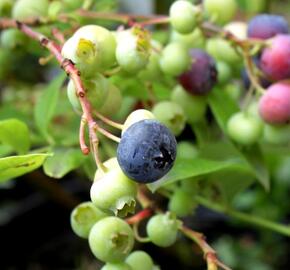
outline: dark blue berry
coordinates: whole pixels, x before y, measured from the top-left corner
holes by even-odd
[[[217,81],[217,71],[214,59],[208,54],[204,51],[200,49],[191,49],[190,54],[192,59],[192,63],[190,69],[182,74],[179,78],[179,82],[183,87],[186,90],[191,94],[196,95],[203,95],[208,93],[213,87]]]
[[[289,33],[289,30],[288,23],[282,16],[276,15],[264,14],[260,14],[251,19],[248,25],[248,37],[253,38],[264,39],[268,39],[278,34],[285,34]]]
[[[121,168],[126,175],[133,180],[143,183],[148,183],[156,181],[165,175],[172,167],[176,157],[176,139],[166,126],[155,120],[147,119],[138,122],[129,127],[122,136],[121,140],[118,146],[117,153],[117,159]]]

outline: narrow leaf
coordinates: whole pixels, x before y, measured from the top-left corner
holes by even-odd
[[[149,189],[153,192],[159,188],[163,186],[167,185],[179,180],[191,177],[195,177],[200,176],[219,171],[225,170],[230,168],[234,168],[244,170],[248,169],[241,161],[237,160],[220,161],[205,159],[198,158],[192,159],[187,159],[177,158],[174,166],[169,173],[159,180],[155,182],[148,185]]]
[[[86,158],[79,149],[73,149],[69,148],[71,149],[59,149],[55,150],[54,155],[50,157],[47,158],[44,164],[44,172],[49,176],[57,179],[61,178],[69,172],[81,166],[83,162],[84,162]]]
[[[34,170],[41,166],[45,160],[49,155],[50,154],[27,154],[29,155],[13,156],[2,158],[0,160],[0,182],[4,182],[13,178],[18,177]]]
[[[52,139],[49,134],[48,131],[48,126],[54,114],[59,96],[59,91],[63,83],[66,76],[64,73],[60,73],[43,91],[43,92],[40,96],[36,104],[34,111],[34,117],[37,128],[44,137],[46,139],[51,143]]]
[[[16,152],[20,154],[24,154],[29,150],[30,146],[29,130],[26,124],[23,122],[17,119],[8,119],[6,120],[0,121],[0,140],[4,145],[8,145],[12,147]]]

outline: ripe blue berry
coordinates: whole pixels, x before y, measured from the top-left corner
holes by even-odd
[[[180,83],[184,88],[186,90],[190,93],[194,95],[203,95],[209,92],[217,81],[217,72],[215,62],[213,58],[201,49],[191,49],[190,54],[192,59],[192,63],[190,69],[182,74],[179,78]]]
[[[289,33],[289,29],[287,21],[281,16],[268,14],[260,14],[251,19],[248,25],[248,37],[252,38],[267,39],[268,39],[278,34],[285,34]]]
[[[175,138],[169,129],[156,120],[148,119],[137,122],[129,127],[124,133],[118,146],[117,153],[117,158],[120,166],[124,173],[130,178],[138,182],[145,183],[154,182],[162,177],[172,168],[176,155],[176,142]]]

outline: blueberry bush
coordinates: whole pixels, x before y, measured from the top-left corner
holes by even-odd
[[[13,188],[13,183],[34,172],[50,178],[54,188],[48,192],[71,198],[54,180],[71,176],[89,184],[84,200],[69,202],[71,230],[83,240],[97,264],[94,269],[111,270],[143,270],[174,269],[159,262],[157,254],[167,251],[180,260],[180,269],[248,269],[287,269],[287,239],[290,235],[289,219],[290,153],[290,36],[286,14],[282,12],[288,1],[251,0],[156,1],[156,8],[165,14],[144,15],[118,12],[119,1],[69,0],[0,0],[0,189]],[[249,236],[242,237],[233,231],[218,239],[212,237],[212,232],[220,234],[215,219],[203,219],[203,214],[214,215],[225,227],[249,229]],[[205,227],[198,225],[199,220],[208,223]],[[200,260],[198,265],[191,260]],[[147,245],[156,246],[148,250]]]

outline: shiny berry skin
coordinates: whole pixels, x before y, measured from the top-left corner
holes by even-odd
[[[248,37],[253,38],[264,39],[268,39],[278,34],[285,34],[289,33],[289,29],[287,21],[281,16],[277,15],[267,14],[261,14],[256,16],[249,21],[248,28]]]
[[[134,238],[133,231],[129,225],[123,220],[119,218],[115,217],[106,217],[95,224],[92,228],[89,235],[89,245],[91,250],[95,257],[102,261],[112,263],[118,263],[123,261],[131,251],[133,247],[134,243]]]
[[[276,81],[290,78],[290,35],[279,34],[272,39],[270,45],[263,50],[261,57],[260,68],[269,79]]]
[[[49,1],[47,0],[36,0],[38,1],[32,0],[18,0],[17,2],[16,0],[12,10],[12,16],[13,18],[21,21],[22,20],[33,17],[39,17],[46,16],[48,11]]]
[[[185,72],[179,76],[179,81],[182,86],[186,90],[191,94],[196,95],[204,95],[211,91],[217,80],[217,71],[214,59],[204,51],[200,49],[193,49],[189,51],[192,61],[190,69]]]
[[[176,157],[176,139],[166,126],[155,120],[149,119],[140,121],[134,124],[127,129],[122,136],[122,137],[117,149],[117,157],[119,164],[125,175],[137,182],[144,183],[148,183],[156,181],[165,175],[172,167]]]
[[[283,82],[279,82],[274,84],[270,86],[262,97],[259,102],[259,112],[262,119],[266,122],[270,124],[282,124],[288,122],[290,119],[290,81],[285,81]]]

